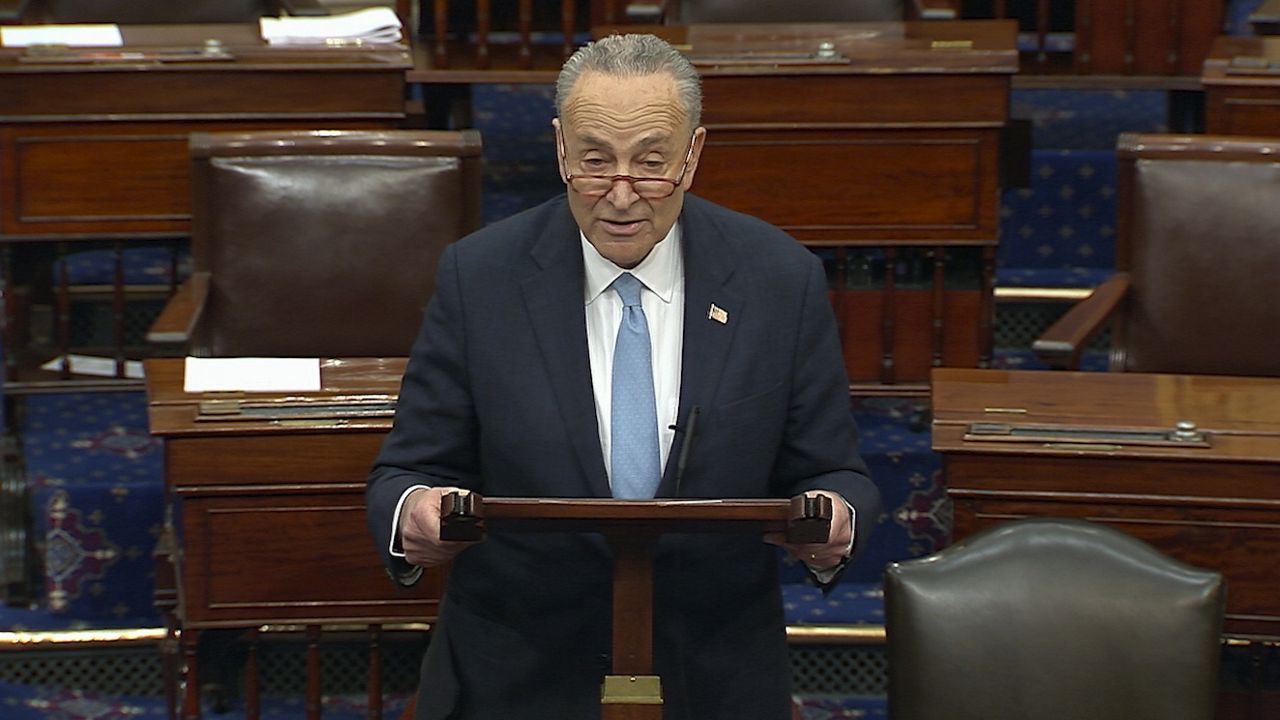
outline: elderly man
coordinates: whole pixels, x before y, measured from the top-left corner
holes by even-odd
[[[600,537],[582,534],[500,534],[471,545],[440,541],[439,512],[441,494],[459,487],[491,496],[757,498],[827,493],[836,511],[826,543],[789,548],[823,584],[831,582],[866,538],[880,511],[878,496],[856,451],[856,430],[848,409],[847,382],[821,265],[813,255],[776,228],[689,195],[705,139],[698,73],[683,56],[653,35],[608,37],[582,48],[566,62],[557,84],[556,150],[567,194],[475,233],[450,247],[441,261],[436,291],[404,377],[395,424],[370,475],[367,494],[370,529],[394,577],[410,585],[425,568],[453,559],[446,596],[425,657],[417,718],[565,720],[600,717],[601,678],[609,671],[612,555]],[[665,719],[783,720],[789,717],[789,671],[775,549],[757,536],[684,535],[663,537],[654,553],[655,664],[662,683]]]

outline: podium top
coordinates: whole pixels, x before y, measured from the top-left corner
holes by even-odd
[[[616,533],[639,537],[674,532],[761,533],[786,533],[791,543],[825,542],[828,536],[832,512],[830,499],[825,496],[784,499],[681,499],[621,500],[606,498],[483,498],[475,493],[451,493],[442,499],[441,537],[447,540],[478,540],[489,530],[505,532],[585,532]]]

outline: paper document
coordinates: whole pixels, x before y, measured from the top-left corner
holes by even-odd
[[[79,24],[75,25],[48,25],[0,26],[0,45],[7,47],[54,46],[81,47],[119,47],[123,45],[123,39],[118,26],[114,24]]]
[[[403,37],[402,28],[399,18],[390,7],[374,7],[342,14],[308,17],[260,17],[260,28],[263,39],[270,45],[341,45],[366,43],[373,44],[399,43]]]
[[[241,357],[219,358],[207,358],[187,357],[185,362],[184,393],[245,391],[250,392],[303,392],[320,390],[320,360],[316,358]]]
[[[86,375],[104,377],[115,377],[117,369],[116,360],[112,358],[74,354],[57,357],[41,365],[41,369],[58,372],[64,370],[64,362],[69,363],[69,373],[77,375]],[[126,378],[139,379],[144,378],[144,371],[142,362],[135,360],[126,360],[124,368]]]

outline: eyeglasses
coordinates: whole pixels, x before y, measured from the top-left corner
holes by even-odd
[[[681,183],[692,157],[693,138],[691,138],[687,154],[678,176],[674,179],[651,177],[638,177],[620,174],[610,176],[567,173],[562,180],[578,193],[590,197],[601,197],[608,193],[617,181],[625,181],[629,183],[636,194],[643,198],[653,200],[666,198],[672,195]],[[565,154],[563,137],[561,140],[561,159],[564,167],[568,168],[568,162]]]

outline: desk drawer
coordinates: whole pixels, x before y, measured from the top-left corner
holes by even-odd
[[[185,499],[181,504],[184,557],[181,561],[181,611],[184,625],[244,625],[272,622],[313,623],[423,621],[434,619],[443,585],[441,573],[430,572],[410,591],[395,586],[386,574],[366,525],[363,490],[342,492],[280,495],[265,493],[249,497],[205,497]]]
[[[309,435],[293,433],[226,437],[169,438],[166,442],[167,477],[173,491],[180,495],[231,494],[304,491],[308,488],[333,485],[362,488],[385,435],[385,429],[375,431]]]

